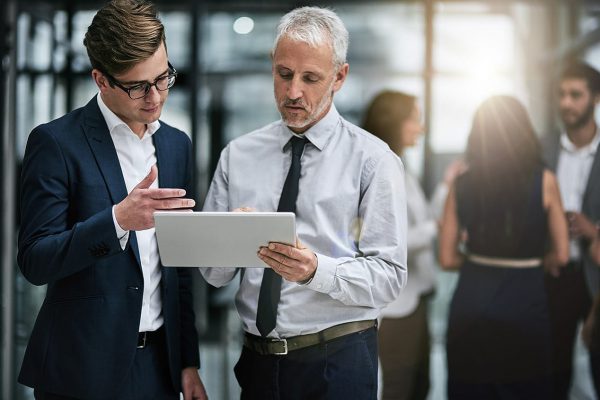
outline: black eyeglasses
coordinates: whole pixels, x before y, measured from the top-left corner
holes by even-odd
[[[101,71],[108,79],[110,83],[115,85],[122,90],[127,93],[132,100],[139,99],[145,97],[154,85],[158,91],[164,91],[170,89],[175,83],[177,72],[170,62],[168,62],[168,74],[159,77],[152,83],[148,82],[144,82],[128,87],[125,86],[108,73]]]

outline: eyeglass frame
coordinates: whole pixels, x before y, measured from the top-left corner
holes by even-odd
[[[128,97],[133,100],[144,98],[150,91],[153,85],[159,91],[165,91],[169,89],[174,86],[176,78],[178,74],[176,70],[168,60],[168,70],[166,76],[162,75],[155,79],[153,83],[146,81],[138,83],[131,87],[127,87],[125,86],[115,78],[111,75],[103,70],[99,71],[109,79],[109,83],[113,84],[123,91],[127,93]],[[159,89],[158,84],[159,80],[166,77],[168,79],[173,77],[173,83],[165,89]],[[134,98],[131,95],[131,90],[138,88],[136,87],[144,85],[145,87],[144,95]]]

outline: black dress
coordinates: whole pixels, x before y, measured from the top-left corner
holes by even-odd
[[[542,267],[497,267],[475,263],[467,259],[461,268],[458,284],[451,302],[447,335],[448,399],[546,399],[550,397],[548,382],[551,348],[550,343],[550,326]],[[541,167],[531,178],[526,190],[521,193],[508,193],[499,187],[496,193],[483,193],[468,172],[456,180],[457,211],[460,224],[468,232],[467,253],[495,258],[512,259],[543,258],[547,234],[547,219],[542,200],[542,171]]]

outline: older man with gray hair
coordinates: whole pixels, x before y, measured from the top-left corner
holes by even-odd
[[[396,298],[406,281],[406,204],[402,163],[385,143],[342,118],[333,104],[333,96],[343,85],[349,70],[346,60],[348,33],[339,17],[330,10],[314,7],[303,7],[291,11],[280,20],[272,54],[273,91],[282,119],[232,141],[223,151],[204,206],[205,211],[230,211],[241,208],[251,208],[260,211],[286,211],[296,213],[298,240],[295,246],[272,243],[257,250],[257,254],[270,268],[244,270],[236,297],[236,304],[245,332],[243,352],[235,368],[243,399],[375,399],[377,392],[376,320],[380,309]],[[233,280],[240,269],[204,268],[200,270],[210,284],[221,286]]]

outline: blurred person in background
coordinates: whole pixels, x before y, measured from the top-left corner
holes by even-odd
[[[383,385],[382,396],[383,400],[426,399],[429,389],[429,370],[430,338],[428,322],[428,299],[434,290],[436,262],[434,254],[433,242],[438,230],[437,222],[418,180],[407,167],[405,177],[407,204],[407,243],[408,259],[407,263],[409,279],[405,288],[395,300],[383,309],[378,341],[379,357],[382,365]],[[368,106],[363,124],[364,129],[386,142],[395,153],[401,157],[405,149],[416,146],[419,138],[423,132],[420,110],[415,96],[396,91],[385,91],[378,94]],[[440,185],[437,191],[447,192],[446,185]]]
[[[547,399],[551,397],[550,373],[551,349],[550,319],[544,282],[544,267],[556,272],[568,259],[568,229],[555,176],[543,166],[540,146],[525,108],[514,97],[496,96],[485,101],[476,111],[465,154],[468,170],[457,178],[448,195],[440,229],[439,257],[442,268],[459,270],[459,279],[450,307],[447,337],[448,399]]]
[[[589,246],[597,235],[597,227],[600,220],[600,154],[597,149],[600,144],[600,133],[595,118],[595,107],[600,101],[600,73],[584,62],[573,62],[562,71],[559,86],[559,112],[563,128],[542,138],[545,159],[549,168],[556,171],[562,199],[569,223],[570,241],[570,258],[567,266],[559,271],[549,271],[546,277],[546,284],[550,305],[554,344],[553,375],[554,399],[561,400],[568,399],[572,379],[573,353],[579,324],[592,314],[600,312],[596,305],[594,312],[590,311],[591,300],[600,294],[600,266],[591,256]],[[600,396],[600,340],[593,344],[588,337],[586,341],[590,347],[592,376],[596,392]],[[591,332],[588,328],[583,333]]]
[[[97,11],[83,41],[92,65],[91,76],[99,91],[87,104],[54,121],[36,127],[29,136],[23,162],[21,181],[21,224],[18,243],[18,264],[26,279],[36,285],[47,285],[47,291],[27,347],[18,381],[33,388],[37,400],[120,400],[178,400],[182,391],[186,400],[205,400],[206,394],[198,373],[199,361],[198,337],[195,329],[190,269],[163,268],[160,261],[154,228],[153,212],[159,209],[193,208],[192,192],[192,156],[190,139],[185,133],[159,120],[168,92],[175,82],[176,72],[168,60],[164,28],[152,3],[134,0],[113,0]]]

